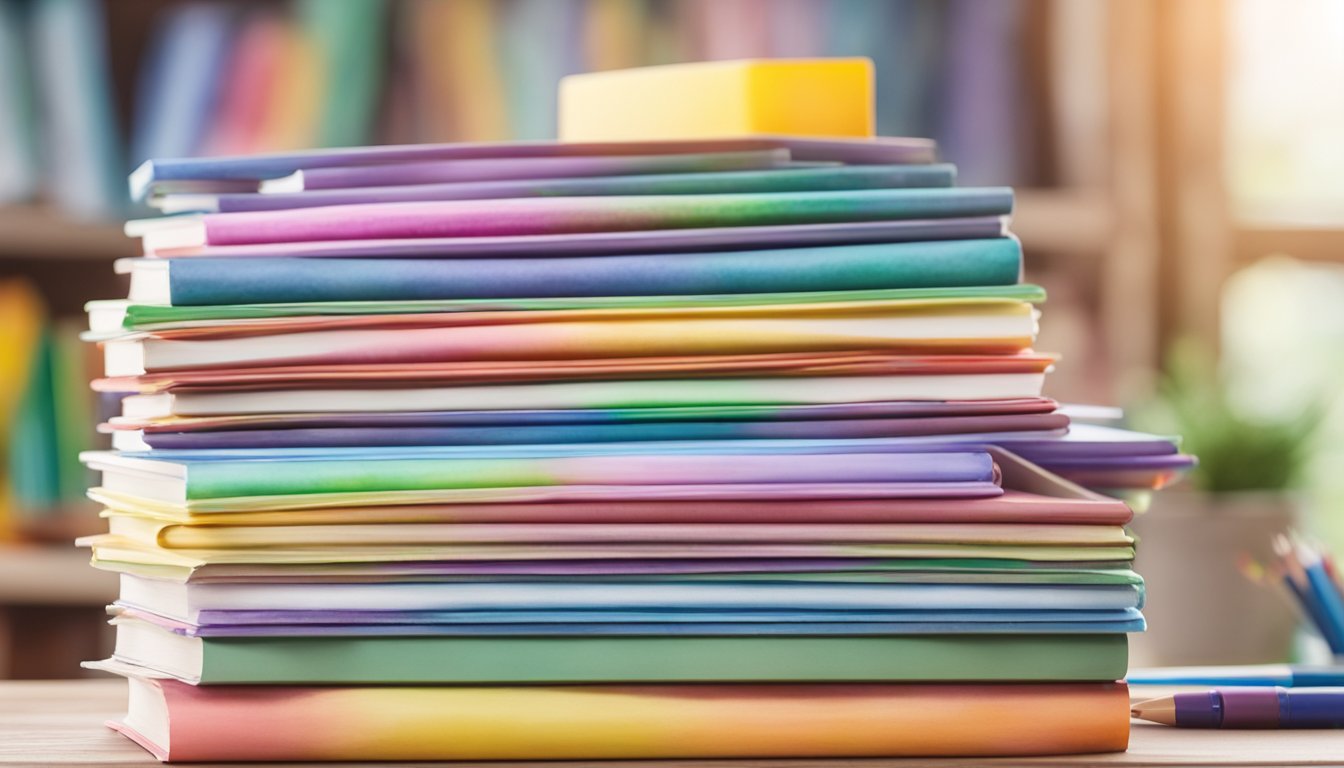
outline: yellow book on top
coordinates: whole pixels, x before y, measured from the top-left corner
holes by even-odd
[[[874,135],[873,62],[865,58],[724,61],[682,64],[573,75],[561,80],[559,95],[559,134],[562,141],[588,142],[691,139],[773,135],[867,138]]]

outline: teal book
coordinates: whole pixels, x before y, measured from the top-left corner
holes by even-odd
[[[339,270],[323,259],[289,258],[224,259],[199,257],[131,262],[131,301],[139,303],[181,306],[197,306],[301,302],[394,301],[619,296],[655,296],[874,290],[1014,285],[1020,281],[1022,253],[1020,243],[1012,238],[982,239],[717,252],[590,257],[406,259],[341,259]]]
[[[317,138],[318,147],[343,147],[367,144],[372,136],[385,67],[385,41],[390,6],[378,0],[343,0],[335,3],[324,0],[305,0],[298,5],[302,26],[315,48],[321,62],[323,90]]]
[[[34,347],[23,398],[18,405],[8,437],[8,467],[10,490],[15,506],[24,517],[40,517],[53,510],[61,502],[60,455],[57,426],[57,406],[54,389],[53,366],[55,351],[52,331],[50,326],[43,328]]]
[[[0,2],[0,204],[28,201],[37,193],[39,181],[36,112],[29,61],[31,57],[26,40],[25,8],[23,3]]]

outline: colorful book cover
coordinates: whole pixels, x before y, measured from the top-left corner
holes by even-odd
[[[276,495],[570,485],[652,485],[746,483],[776,484],[841,483],[962,483],[972,486],[997,480],[993,460],[982,452],[919,454],[747,454],[663,455],[653,454],[544,456],[483,458],[474,450],[457,457],[431,458],[418,450],[409,456],[391,452],[381,459],[362,450],[341,458],[337,453],[325,458],[297,451],[294,455],[269,454],[270,462],[243,455],[237,457],[160,459],[94,452],[84,455],[86,464],[105,473],[104,485],[124,473],[131,481],[148,474],[178,481],[182,500]]]
[[[779,293],[642,296],[552,297],[515,299],[384,302],[309,302],[175,307],[132,303],[127,300],[96,300],[85,304],[90,316],[90,334],[85,340],[101,340],[132,331],[156,332],[176,330],[220,328],[269,330],[302,327],[303,323],[371,325],[399,322],[393,315],[436,316],[458,313],[540,313],[521,317],[559,317],[561,312],[592,313],[592,317],[618,316],[631,317],[704,314],[717,316],[763,314],[775,312],[822,313],[859,309],[949,308],[1006,302],[1043,303],[1046,292],[1034,284],[913,289],[885,289],[862,291],[809,291]]]
[[[253,429],[267,427],[275,428],[366,427],[381,425],[397,427],[464,426],[487,426],[491,427],[670,423],[688,421],[743,422],[801,421],[834,421],[856,419],[898,419],[918,422],[936,419],[1054,414],[1060,405],[1047,397],[978,400],[878,401],[798,405],[726,405],[555,409],[504,408],[485,411],[452,410],[436,411],[363,411],[340,414],[288,412],[252,413],[224,416],[171,416],[159,418],[126,414],[112,417],[108,426],[118,429],[142,429],[149,431]]]
[[[795,758],[1040,755],[1121,751],[1128,745],[1130,696],[1124,683],[1005,685],[885,685],[881,684],[480,687],[339,687],[305,688],[249,687],[197,688],[173,681],[132,680],[132,709],[125,721],[109,723],[164,761],[248,760],[477,760],[695,758]]]
[[[750,227],[712,227],[634,231],[618,231],[490,237],[475,237],[336,240],[221,246],[154,246],[142,243],[146,254],[163,257],[270,258],[278,257],[379,258],[574,256],[649,254],[792,247],[996,238],[1005,236],[1004,220],[998,216],[985,216],[808,224],[761,225]],[[127,226],[137,232],[139,225],[133,222]]]
[[[119,447],[120,434],[127,434],[136,450],[212,448],[237,448],[343,446],[534,444],[646,440],[841,439],[962,435],[993,442],[997,433],[1059,432],[1069,427],[1068,418],[1059,413],[1038,415],[916,419],[865,419],[753,422],[694,421],[642,424],[464,427],[369,426],[365,427],[270,428],[225,430],[173,429],[171,424],[140,431],[112,428],[114,447]]]
[[[779,170],[672,173],[536,180],[539,170],[522,179],[457,182],[424,182],[426,168],[405,169],[382,186],[354,183],[357,179],[346,179],[346,187],[314,188],[314,183],[333,183],[321,169],[301,173],[305,191],[287,192],[162,195],[151,199],[151,204],[165,212],[232,213],[287,210],[337,205],[360,205],[388,203],[527,198],[794,192],[827,192],[866,189],[890,189],[952,186],[951,165],[897,165],[808,168],[784,168]],[[348,177],[371,176],[370,170],[383,170],[388,166],[373,166],[367,169],[327,169],[359,172],[342,174]]]
[[[835,223],[911,219],[1005,216],[1012,211],[1012,189],[999,187],[965,188],[875,189],[841,191],[535,198],[481,201],[469,200],[382,203],[275,211],[208,214],[141,225],[145,248],[241,245],[350,239],[478,237],[718,227],[740,227],[800,223]]]

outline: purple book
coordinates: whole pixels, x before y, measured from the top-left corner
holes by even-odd
[[[244,156],[155,159],[144,162],[129,178],[131,197],[139,202],[155,190],[169,188],[171,182],[256,181],[281,178],[302,170],[361,165],[498,158],[524,158],[736,152],[787,149],[794,161],[857,164],[928,163],[934,161],[935,147],[931,140],[912,138],[839,139],[765,136],[748,138],[606,143],[574,143],[548,142],[428,144],[351,147]],[[199,182],[194,189],[205,191]]]
[[[198,216],[133,222],[126,232],[139,235],[147,251],[212,246],[401,238],[470,238],[527,235],[565,235],[600,232],[763,226],[1002,216],[1012,213],[1013,190],[1000,187],[848,189],[836,191],[637,195],[394,202],[270,211],[204,214]]]
[[[723,227],[584,233],[561,235],[522,235],[486,237],[339,240],[200,247],[160,250],[159,256],[361,258],[515,257],[624,255],[715,251],[720,249],[751,250],[785,247],[868,244],[940,240],[994,238],[1005,235],[1004,218],[996,216],[936,219],[779,225],[745,227]]]
[[[390,183],[384,186],[351,186],[286,192],[166,195],[157,196],[150,204],[166,213],[195,212],[229,213],[383,203],[551,197],[562,197],[840,191],[865,189],[950,188],[955,174],[951,165],[834,166],[738,171],[597,176],[593,177],[496,180],[438,183]]]
[[[678,440],[742,439],[816,439],[944,436],[957,433],[991,440],[990,432],[1014,433],[1043,432],[1042,438],[1051,438],[1051,431],[1067,429],[1070,420],[1061,414],[1016,415],[901,419],[820,419],[797,421],[691,421],[652,423],[618,423],[587,425],[399,426],[223,430],[219,431],[146,432],[143,440],[151,449],[242,448],[441,445],[523,445],[532,444]]]

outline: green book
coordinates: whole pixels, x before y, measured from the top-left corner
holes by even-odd
[[[1127,667],[1127,637],[1122,634],[1028,634],[859,636],[499,637],[189,637],[136,619],[118,619],[114,660],[196,684],[433,684],[733,681],[831,681],[908,682],[1111,681],[1123,678]]]
[[[300,21],[306,36],[313,44],[322,67],[323,94],[320,120],[318,124],[317,146],[328,147],[356,146],[369,143],[375,120],[386,55],[384,43],[390,8],[379,0],[344,0],[340,3],[321,0],[305,0],[298,5]]]
[[[833,304],[888,302],[944,302],[990,300],[1013,300],[1039,304],[1047,300],[1044,288],[1029,284],[1016,285],[764,293],[690,295],[678,296],[598,296],[401,301],[350,301],[212,305],[183,307],[134,303],[127,300],[96,300],[87,303],[91,333],[98,337],[113,337],[127,331],[145,331],[251,319],[331,317],[336,316],[495,312],[613,310],[667,310],[714,309],[768,305]]]

